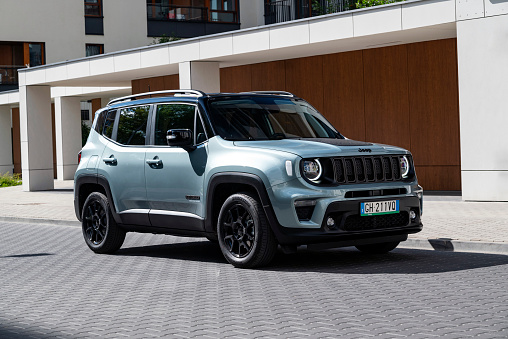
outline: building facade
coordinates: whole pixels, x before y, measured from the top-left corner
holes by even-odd
[[[508,33],[508,2],[484,0],[432,0],[410,1],[369,8],[315,16],[266,25],[268,3],[260,0],[248,3],[259,12],[250,19],[261,26],[212,35],[21,70],[19,93],[0,95],[0,109],[15,106],[19,101],[22,166],[24,190],[51,189],[54,165],[44,155],[53,154],[45,141],[50,140],[51,103],[54,102],[56,125],[56,165],[59,179],[72,178],[80,145],[71,143],[71,135],[78,134],[75,121],[79,120],[79,99],[101,98],[160,89],[191,88],[207,91],[288,90],[306,99],[323,113],[342,133],[351,138],[398,145],[410,149],[413,153],[420,182],[428,190],[461,190],[465,200],[508,200],[508,158],[508,140],[503,128],[508,122],[507,108],[508,46],[504,40]]]

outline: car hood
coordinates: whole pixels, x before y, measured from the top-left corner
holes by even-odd
[[[306,139],[291,139],[273,140],[251,141],[235,141],[234,145],[240,147],[247,147],[281,151],[290,153],[303,157],[301,158],[318,157],[345,156],[359,155],[390,154],[396,153],[402,154],[409,153],[402,148],[386,145],[369,143],[347,139],[308,138]]]

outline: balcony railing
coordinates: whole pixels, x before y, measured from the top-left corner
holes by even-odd
[[[319,15],[335,13],[345,11],[351,9],[349,4],[354,4],[354,0],[285,0],[272,0],[265,3],[265,24],[271,24],[306,18]]]
[[[18,70],[25,67],[26,66],[4,66],[0,65],[0,85],[18,85]]]
[[[147,4],[147,14],[148,20],[168,20],[191,21],[208,21],[208,9],[205,7],[197,7],[177,6],[171,5],[151,4]]]
[[[173,21],[183,21],[206,22],[218,22],[237,23],[237,11],[226,11],[210,10],[206,7],[197,7],[173,5],[151,4],[147,4],[147,16],[148,20]]]

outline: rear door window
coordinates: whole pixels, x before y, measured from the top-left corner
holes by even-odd
[[[125,145],[145,145],[146,141],[147,124],[150,106],[137,106],[133,107],[123,108],[119,110],[119,119],[116,140],[119,143]]]

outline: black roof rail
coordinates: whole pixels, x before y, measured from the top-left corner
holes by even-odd
[[[239,94],[259,94],[276,95],[292,97],[296,97],[295,95],[289,92],[285,91],[249,91],[247,92],[242,92]]]
[[[181,95],[182,96],[193,96],[202,97],[208,95],[202,91],[196,90],[163,90],[161,91],[157,91],[141,93],[133,95],[126,96],[114,99],[108,102],[107,107],[115,103],[131,100],[135,100],[139,97],[146,96],[164,94],[172,94],[175,96]]]

